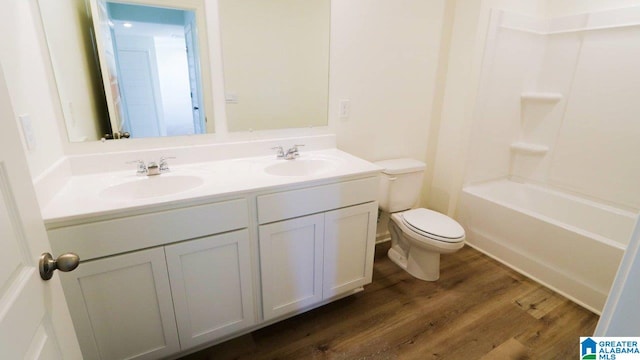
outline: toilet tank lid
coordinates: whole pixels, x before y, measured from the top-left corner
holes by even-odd
[[[424,171],[426,167],[426,164],[420,161],[414,159],[408,158],[401,158],[397,159],[392,159],[380,161],[373,163],[383,168],[383,173],[391,175],[409,173],[421,171]]]

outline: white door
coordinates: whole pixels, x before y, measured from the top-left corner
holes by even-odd
[[[143,38],[138,41],[137,48],[130,46],[118,47],[118,65],[121,77],[123,104],[129,126],[127,130],[133,138],[166,136],[166,130],[162,116],[162,102],[159,87],[155,53],[152,40]]]
[[[41,253],[51,251],[28,169],[26,159],[21,143],[3,72],[0,67],[0,120],[3,126],[0,132],[0,359],[82,359],[57,272],[50,281],[41,280],[37,263]]]
[[[193,116],[194,132],[197,134],[201,134],[206,133],[202,108],[202,96],[200,82],[202,75],[200,72],[200,66],[198,61],[199,57],[198,41],[196,32],[195,13],[187,11],[185,17],[185,39],[187,51],[187,56],[191,96]]]

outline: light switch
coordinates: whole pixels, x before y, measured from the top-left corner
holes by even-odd
[[[23,131],[22,131],[28,150],[32,151],[36,149],[36,138],[33,130],[31,118],[29,114],[24,114],[19,116],[20,123]]]
[[[348,119],[350,115],[350,100],[348,99],[343,99],[339,101],[339,117],[342,119]]]

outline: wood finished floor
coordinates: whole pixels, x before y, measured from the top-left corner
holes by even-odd
[[[377,245],[373,281],[360,293],[187,356],[180,360],[271,359],[544,359],[579,359],[579,337],[592,335],[599,317],[467,246],[456,253],[441,257],[441,278],[436,282],[423,282],[413,278],[390,261],[386,256],[389,243]]]

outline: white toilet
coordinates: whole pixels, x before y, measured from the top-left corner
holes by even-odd
[[[425,163],[412,159],[393,159],[374,163],[384,169],[380,184],[379,205],[382,210],[390,214],[389,229],[391,236],[392,246],[388,253],[389,258],[395,263],[416,278],[428,281],[434,281],[439,278],[440,268],[440,254],[455,252],[464,246],[465,231],[456,221],[438,212],[422,208],[411,209],[418,199],[422,185],[425,167]]]

